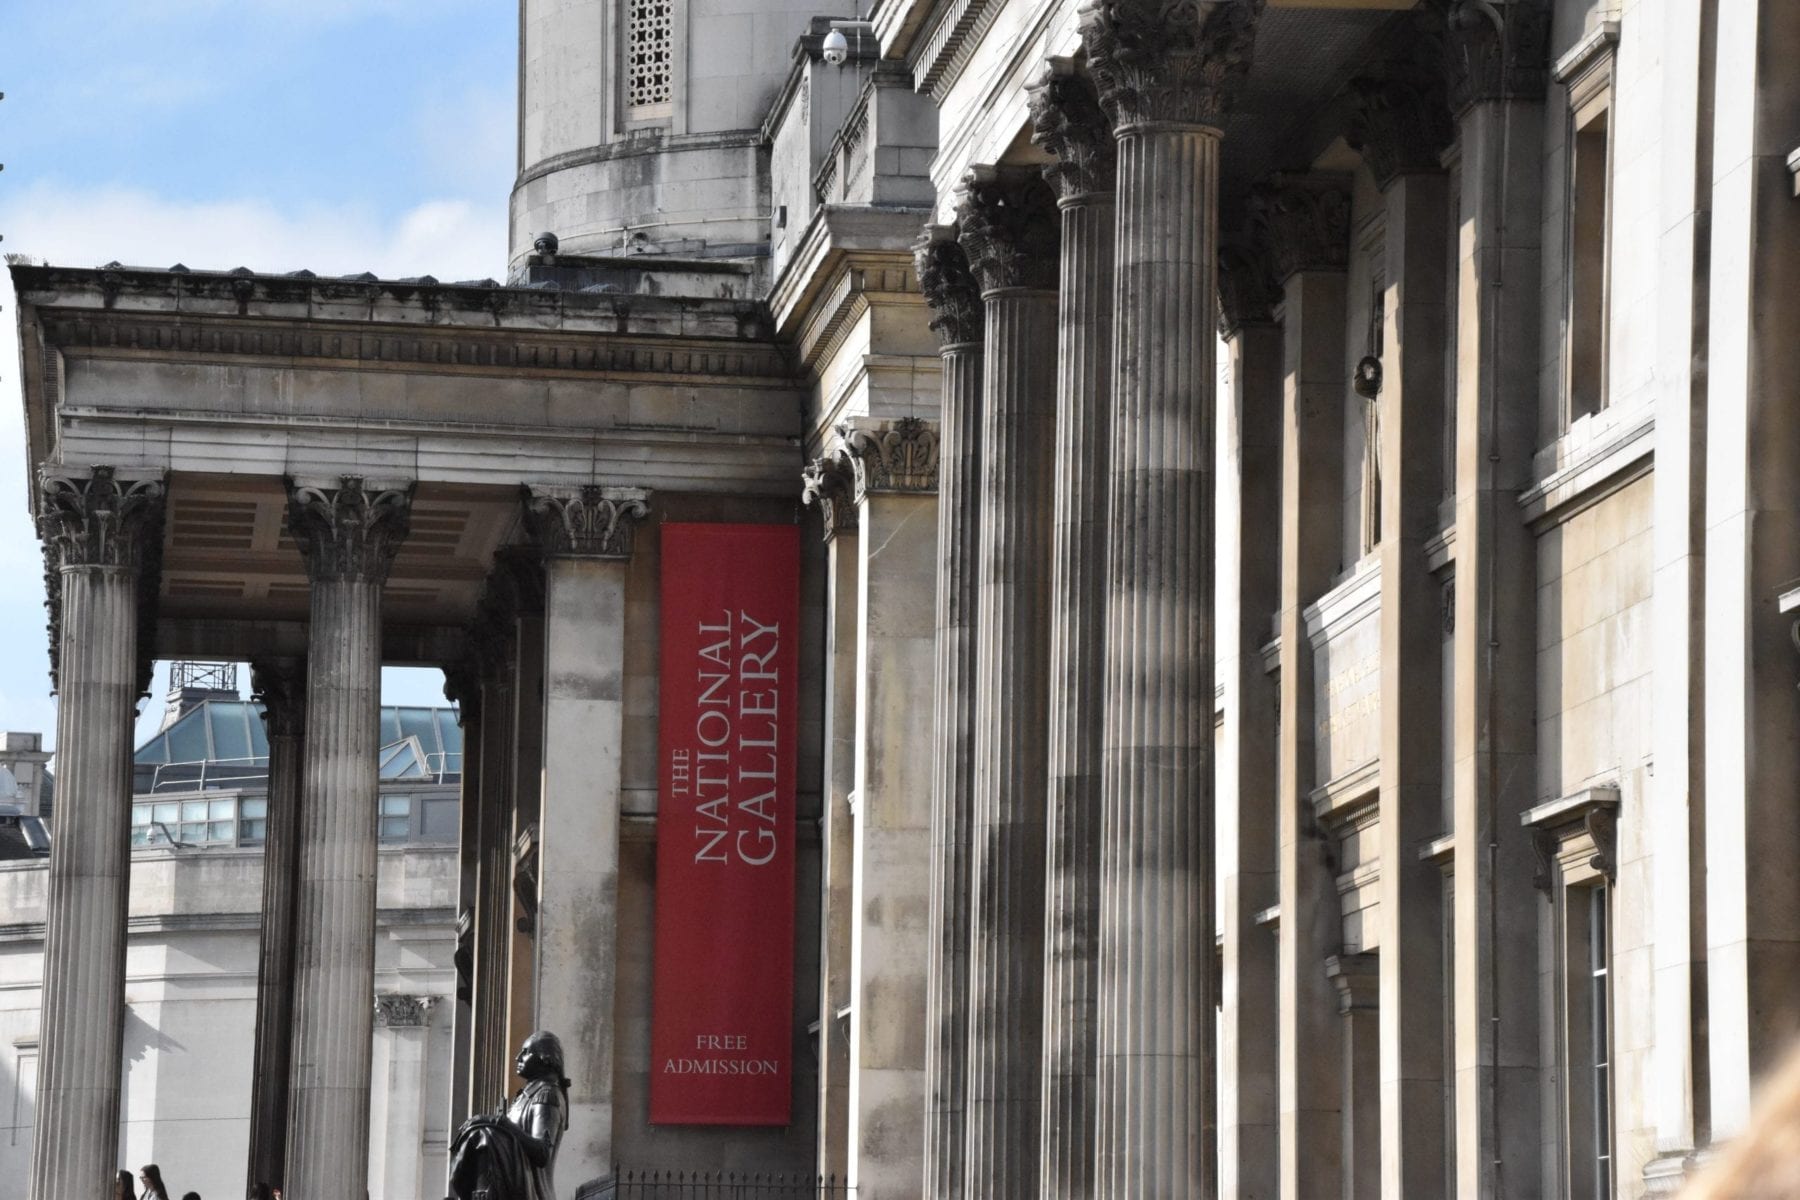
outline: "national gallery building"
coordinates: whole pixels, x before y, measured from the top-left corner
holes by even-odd
[[[49,859],[4,864],[0,1003],[39,1014],[0,1045],[0,1090],[30,1151],[29,1200],[87,1200],[119,1167],[121,1088],[173,1049],[142,1041],[134,899],[132,725],[151,659],[254,663],[268,749],[257,976],[239,987],[257,1033],[218,1153],[297,1200],[437,1200],[446,1140],[518,1087],[513,1055],[534,1029],[559,1034],[569,1083],[555,1181],[561,1198],[686,1196],[641,1175],[683,1171],[723,1196],[957,1200],[1596,1199],[1666,1195],[1746,1127],[1754,1094],[1800,1024],[1800,5],[1790,0],[881,0],[830,16],[786,0],[521,0],[517,179],[505,282],[14,262],[34,509],[46,554],[60,711]],[[396,1123],[380,1076],[398,904],[381,868],[382,665],[442,667],[460,727],[460,794],[437,922],[414,933],[434,1040],[413,1091],[446,1107]],[[404,1188],[380,1165],[432,1147]]]

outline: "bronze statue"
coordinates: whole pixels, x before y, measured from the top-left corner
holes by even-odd
[[[450,1200],[554,1200],[553,1164],[563,1131],[567,1126],[569,1080],[562,1075],[564,1059],[559,1039],[552,1033],[540,1031],[528,1036],[519,1051],[514,1069],[527,1082],[512,1100],[494,1113],[471,1117],[461,1125],[451,1146]]]

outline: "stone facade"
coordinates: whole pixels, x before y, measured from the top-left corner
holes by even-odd
[[[1658,1195],[1747,1122],[1752,1089],[1799,1025],[1797,669],[1789,629],[1800,546],[1790,407],[1800,228],[1790,157],[1800,142],[1800,7],[1786,1],[1407,0],[878,0],[866,17],[828,21],[757,0],[527,0],[510,285],[17,266],[31,454],[51,478],[158,481],[169,526],[134,609],[113,578],[112,635],[132,621],[155,653],[297,655],[312,621],[357,630],[357,660],[445,664],[473,727],[458,885],[467,996],[452,1011],[451,1124],[506,1084],[505,1046],[539,1018],[612,1034],[580,1039],[565,1190],[628,1166],[823,1172],[886,1198]],[[805,524],[794,1122],[785,1129],[654,1128],[646,1121],[657,770],[657,524],[669,520]],[[279,527],[291,479],[406,496],[412,526],[369,606],[338,612],[345,572],[306,575]],[[244,557],[203,553],[193,511],[239,511]],[[61,567],[65,657],[87,580]]]

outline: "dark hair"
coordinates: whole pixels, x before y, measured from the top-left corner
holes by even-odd
[[[141,1174],[146,1178],[146,1190],[144,1200],[168,1200],[166,1186],[162,1178],[159,1166],[153,1163],[144,1165],[141,1169]]]
[[[264,1182],[256,1182],[250,1191],[250,1200],[274,1200],[270,1185]]]
[[[182,1200],[201,1200],[200,1195],[196,1192],[191,1191],[184,1193]]]
[[[117,1173],[115,1180],[114,1195],[115,1200],[137,1200],[134,1177],[130,1171],[121,1168]]]

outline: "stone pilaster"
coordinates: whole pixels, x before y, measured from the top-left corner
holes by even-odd
[[[929,742],[936,627],[930,602],[937,574],[935,487],[940,463],[937,427],[915,417],[889,422],[854,421],[837,426],[837,441],[852,466],[858,521],[856,587],[855,730],[853,780],[857,801],[851,844],[849,1011],[848,1182],[870,1200],[916,1196],[926,1119],[925,1050],[912,1023],[894,1015],[924,1010],[928,996],[929,879],[917,866],[931,855],[931,760],[896,749]]]
[[[376,901],[381,594],[391,563],[410,526],[410,486],[375,486],[359,477],[347,476],[326,485],[290,484],[287,521],[311,580],[311,622],[307,671],[307,721],[302,770],[289,1118],[284,1192],[296,1196],[354,1196],[367,1184]]]
[[[306,717],[306,675],[304,661],[269,658],[251,663],[253,696],[261,705],[269,749],[263,852],[263,879],[252,1090],[248,1183],[282,1186],[284,1180],[293,1004],[296,899],[300,860],[301,771]]]
[[[1440,532],[1446,405],[1443,357],[1446,333],[1447,181],[1420,166],[1388,176],[1384,190],[1386,275],[1383,328],[1387,331],[1380,390],[1370,402],[1378,406],[1381,529],[1378,547],[1381,575],[1379,975],[1380,1075],[1383,1194],[1430,1194],[1442,1189],[1445,1178],[1443,991],[1446,980],[1442,865],[1421,857],[1427,846],[1446,833],[1443,811],[1442,583],[1429,570],[1425,545]]]
[[[1220,1195],[1268,1200],[1277,1195],[1277,932],[1259,923],[1259,916],[1277,903],[1276,761],[1279,689],[1262,656],[1280,605],[1282,366],[1282,332],[1272,319],[1273,288],[1264,255],[1239,245],[1221,250],[1220,295],[1231,388],[1220,396],[1218,421],[1223,450],[1217,521],[1219,561],[1229,583],[1219,593],[1218,679],[1223,695],[1224,723],[1218,766],[1223,988],[1220,1009]]]
[[[980,518],[973,828],[972,832],[968,1064],[965,1187],[971,1197],[1037,1196],[1042,1054],[1042,1002],[1049,670],[1049,586],[1053,544],[1054,358],[1059,230],[1053,195],[1035,171],[978,169],[965,178],[958,207],[960,238],[986,305]]]
[[[1458,234],[1455,416],[1455,568],[1452,732],[1456,1190],[1459,1195],[1494,1195],[1508,1188],[1510,1179],[1538,1177],[1545,1152],[1539,967],[1508,931],[1535,929],[1542,901],[1530,885],[1536,857],[1520,817],[1537,801],[1537,541],[1519,518],[1518,497],[1532,486],[1539,429],[1522,397],[1537,396],[1541,383],[1539,349],[1541,290],[1515,283],[1542,278],[1542,189],[1517,185],[1542,170],[1548,2],[1518,0],[1499,7],[1500,29],[1473,5],[1456,10],[1449,37],[1451,102],[1458,111],[1462,169]]]
[[[914,248],[920,287],[933,311],[931,326],[940,338],[943,368],[940,418],[934,734],[929,969],[927,1011],[927,1117],[922,1192],[942,1200],[963,1198],[969,920],[969,858],[973,797],[977,553],[980,518],[976,505],[980,487],[984,314],[981,296],[953,227],[927,226]]]
[[[615,996],[618,970],[618,887],[625,660],[628,582],[636,530],[649,517],[649,493],[637,489],[528,487],[522,495],[527,527],[545,556],[542,798],[539,822],[537,944],[540,969],[537,996],[537,1024],[562,1035],[570,1080],[570,1123],[559,1154],[558,1172],[567,1187],[604,1176],[613,1166]],[[570,530],[604,530],[596,535],[568,536]]]
[[[438,997],[412,994],[381,994],[374,997],[374,1066],[387,1085],[378,1091],[370,1111],[370,1126],[382,1132],[372,1143],[368,1182],[371,1196],[429,1195],[442,1165],[426,1160],[423,1150],[426,1125],[424,1099],[426,1093],[430,1021]]]
[[[1095,1068],[1101,821],[1101,693],[1094,685],[1104,672],[1104,612],[1111,413],[1115,136],[1093,87],[1067,59],[1053,59],[1030,94],[1035,141],[1056,156],[1043,173],[1057,194],[1061,220],[1049,713],[1047,842],[1040,1182],[1045,1194],[1080,1200],[1094,1195]]]
[[[1168,6],[1145,0],[1095,0],[1081,9],[1080,26],[1091,72],[1117,133],[1116,315],[1109,519],[1113,539],[1107,574],[1104,705],[1097,1145],[1100,1197],[1210,1195],[1215,1171],[1212,699],[1213,495],[1217,216],[1220,121],[1247,66],[1260,0],[1225,0]]]
[[[99,466],[84,474],[48,467],[40,481],[37,524],[60,590],[57,776],[54,847],[49,866],[39,1073],[29,1195],[32,1200],[54,1200],[91,1194],[117,1169],[129,858],[132,736],[137,688],[139,573],[161,537],[163,486],[157,479],[124,477]]]
[[[850,804],[856,789],[860,550],[854,477],[848,450],[835,439],[802,473],[804,503],[820,508],[826,550],[826,640],[823,688],[825,797],[823,802],[818,1055],[819,1069],[818,1172],[841,1180],[848,1177],[852,1125],[850,1107],[852,1065],[849,1023],[837,1016],[851,1006],[852,931],[858,919],[853,902],[855,820]]]
[[[1329,589],[1340,560],[1345,382],[1344,372],[1349,196],[1343,179],[1295,176],[1264,184],[1252,198],[1252,229],[1268,250],[1282,288],[1283,396],[1279,764],[1278,820],[1279,870],[1278,1021],[1279,1195],[1301,1200],[1339,1197],[1345,1160],[1341,1119],[1341,1025],[1324,964],[1343,947],[1341,911],[1335,881],[1335,852],[1328,835],[1317,826],[1311,794],[1317,784],[1315,659],[1303,611]]]
[[[1336,988],[1341,1027],[1344,1128],[1343,1176],[1336,1194],[1347,1200],[1373,1200],[1396,1193],[1382,1191],[1383,1147],[1381,1132],[1380,1067],[1381,1049],[1379,980],[1381,956],[1373,951],[1333,956],[1326,961],[1326,974]],[[1442,1174],[1442,1160],[1437,1165]]]

